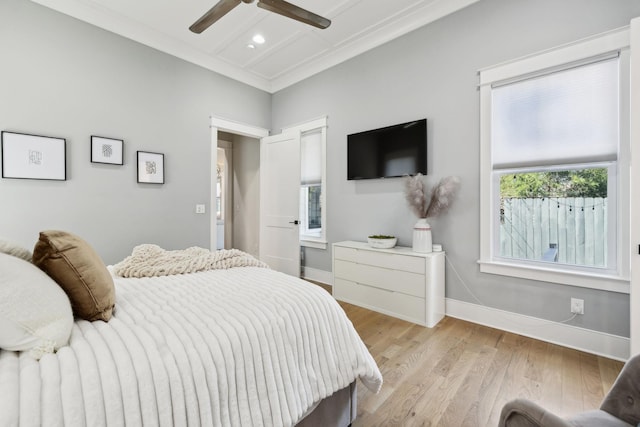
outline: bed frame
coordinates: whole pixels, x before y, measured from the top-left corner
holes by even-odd
[[[317,426],[338,427],[347,427],[355,420],[357,413],[357,403],[356,382],[354,381],[348,386],[336,392],[332,395],[322,400],[310,414],[297,424],[298,427],[313,427]]]

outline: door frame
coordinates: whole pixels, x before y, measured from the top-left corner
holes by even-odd
[[[264,128],[227,119],[213,115],[210,116],[211,146],[211,158],[209,183],[211,188],[209,206],[210,217],[209,221],[210,225],[210,250],[215,252],[217,239],[217,216],[214,207],[216,202],[217,192],[214,183],[216,179],[217,156],[218,140],[218,132],[221,131],[253,138],[259,140],[264,137],[269,136],[270,131]]]
[[[640,210],[640,122],[632,119],[640,114],[640,77],[637,73],[640,69],[640,17],[631,20],[630,29],[631,67],[630,76],[630,121],[631,174],[630,179],[630,243],[631,271],[630,294],[630,356],[640,353],[640,245],[640,220],[638,215]]]

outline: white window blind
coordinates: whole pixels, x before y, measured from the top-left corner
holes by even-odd
[[[492,132],[491,137],[493,170],[533,165],[570,164],[587,162],[616,160],[619,140],[619,61],[617,57],[530,78],[502,85],[495,85],[491,91],[492,121]]]
[[[322,129],[318,129],[313,131],[303,133],[301,136],[301,185],[319,184],[322,180]]]

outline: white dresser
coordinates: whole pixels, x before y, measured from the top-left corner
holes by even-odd
[[[406,247],[397,247],[390,249],[373,249],[365,242],[345,241],[333,244],[333,296],[338,300],[363,307],[428,327],[433,327],[444,317],[445,309],[444,286],[444,266],[445,252],[417,253]]]

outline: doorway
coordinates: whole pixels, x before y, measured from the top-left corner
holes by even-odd
[[[255,256],[259,256],[259,140],[270,132],[266,129],[243,124],[211,116],[211,179],[212,185],[210,209],[210,247],[213,251],[219,247],[236,248]],[[218,189],[218,164],[222,165],[220,184]],[[219,164],[219,157],[226,158],[226,168],[224,160]],[[218,209],[218,198],[220,194],[220,209]],[[217,223],[222,219],[222,224]]]

